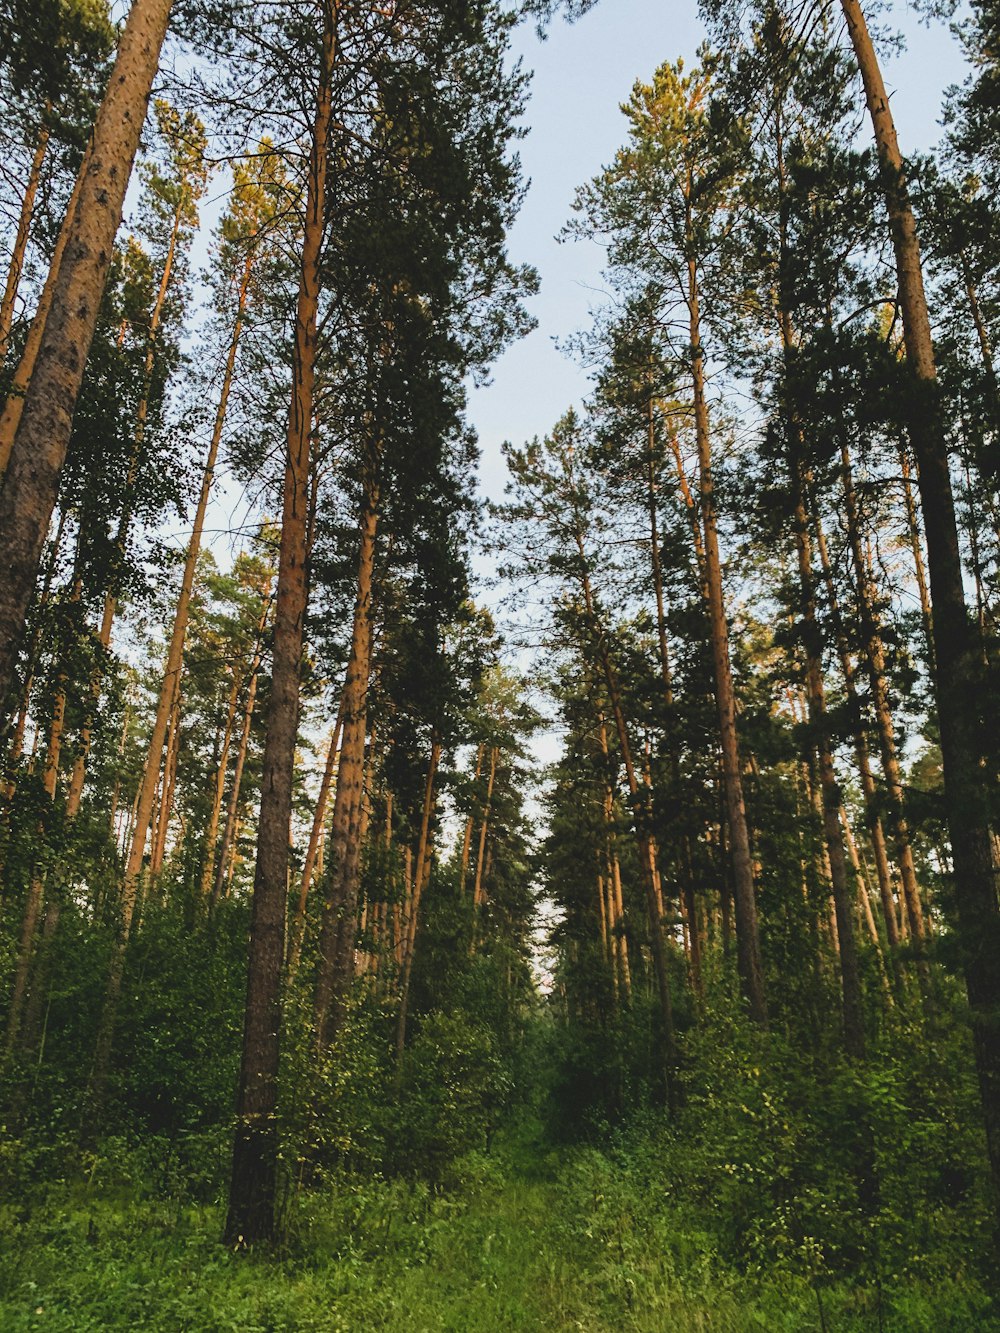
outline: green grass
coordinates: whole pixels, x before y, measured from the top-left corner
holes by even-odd
[[[720,1331],[821,1329],[816,1292],[805,1279],[772,1275],[757,1281],[733,1273],[715,1255],[709,1235],[647,1199],[633,1199],[615,1166],[599,1153],[586,1152],[516,1163],[469,1158],[446,1192],[434,1193],[422,1185],[377,1181],[304,1194],[289,1211],[288,1240],[280,1253],[238,1255],[220,1246],[221,1210],[81,1184],[61,1186],[22,1210],[7,1206],[0,1216],[0,1328],[9,1333],[43,1330],[83,1333],[122,1329],[169,1333],[288,1333],[390,1330],[407,1333],[587,1330]],[[880,1296],[868,1290],[841,1285],[821,1292],[827,1329],[884,1329],[910,1333],[995,1328],[981,1296],[938,1286],[932,1293],[909,1286]]]

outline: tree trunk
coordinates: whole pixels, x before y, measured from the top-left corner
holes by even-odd
[[[38,186],[49,137],[48,123],[42,123],[22,200],[5,288],[0,303],[0,369],[5,363],[13,320],[13,312],[23,267]],[[50,109],[47,105],[45,113],[47,118]]]
[[[204,845],[204,857],[201,881],[201,892],[205,901],[209,898],[215,879],[218,829],[225,792],[225,785],[241,680],[235,662],[232,666],[232,680],[229,693],[221,747],[214,782],[212,803]],[[144,771],[142,781],[146,782]]]
[[[179,686],[190,606],[208,503],[228,405],[253,263],[253,253],[250,249],[246,258],[239,289],[238,302],[209,449],[203,471],[200,492],[187,552],[155,718],[142,776],[136,822],[125,873],[127,897],[141,870],[156,784],[172,703]],[[216,830],[218,821],[218,806],[214,809]],[[206,860],[207,878],[212,872]],[[209,845],[214,847],[214,828]]]
[[[240,823],[239,814],[242,785],[242,778],[249,749],[249,740],[252,727],[261,662],[263,656],[262,623],[254,658],[251,664],[242,720],[222,837],[217,854],[209,904],[210,910],[214,910],[223,897],[228,895],[234,864],[233,851]]]
[[[96,122],[79,199],[54,286],[52,300],[0,494],[0,553],[6,577],[0,582],[0,715],[6,716],[28,607],[35,584],[43,545],[57,496],[77,399],[107,277],[115,237],[169,17],[171,0],[134,0],[119,41],[116,60]]]
[[[905,348],[918,393],[911,395],[911,436],[917,458],[934,618],[935,678],[959,928],[996,1206],[1000,1211],[1000,914],[997,907],[996,878],[989,833],[989,806],[980,767],[979,671],[965,603],[959,543],[946,444],[936,388],[936,365],[922,275],[919,244],[889,101],[859,0],[841,0],[862,77],[884,179],[885,198],[895,253]]]
[[[882,911],[895,979],[898,981],[898,950],[900,941],[890,868],[875,781],[871,768],[870,757],[855,680],[855,670],[843,624],[824,533],[818,513],[814,513],[814,524],[821,567],[823,573],[847,697],[854,715],[854,743],[856,762],[861,783],[867,827],[874,857]]]
[[[279,1158],[276,1113],[281,1021],[281,991],[285,933],[289,838],[304,621],[307,604],[307,553],[311,433],[329,138],[332,120],[332,80],[336,49],[337,0],[327,0],[323,8],[322,50],[309,161],[293,352],[293,387],[288,427],[274,632],[272,678],[263,761],[250,942],[246,1008],[232,1168],[225,1239],[229,1245],[246,1245],[273,1239]]]
[[[12,1050],[17,1042],[35,947],[35,938],[44,897],[44,875],[37,864],[33,869],[24,913],[8,1019],[6,1041],[7,1051]],[[57,785],[66,700],[65,692],[61,687],[56,693],[43,778],[43,789],[50,803],[54,801]],[[43,843],[45,829],[41,827],[39,831],[39,844]]]
[[[708,410],[705,395],[696,264],[688,261],[688,305],[690,322],[691,370],[699,464],[699,494],[703,532],[705,568],[722,760],[723,780],[735,906],[738,966],[743,994],[751,1019],[766,1026],[767,1013],[757,920],[752,861],[743,792],[736,722],[736,708],[730,659],[715,506]]]
[[[928,662],[933,680],[936,670],[932,612],[922,549],[916,503],[914,497],[907,446],[901,442],[899,446],[899,457],[909,540],[914,562],[914,567],[923,624]]]
[[[469,815],[466,821],[460,858],[460,890],[464,897],[471,853],[471,845],[474,823],[474,809]],[[480,779],[485,749],[485,743],[480,743],[477,749],[476,761],[473,779],[473,788],[477,785]]]
[[[232,878],[233,859],[228,856],[237,836],[240,821],[238,816],[242,777],[249,747],[260,669],[264,654],[264,639],[271,606],[270,576],[263,591],[263,606],[258,626],[253,658],[250,663],[242,723],[222,840],[215,859],[214,879],[211,887],[210,908],[214,910],[223,895],[223,888]],[[220,765],[221,780],[224,784],[225,773]]]
[[[90,150],[89,144],[76,177],[62,225],[55,245],[49,270],[29,329],[18,365],[13,375],[8,395],[0,415],[0,481],[7,468],[15,435],[23,413],[25,397],[37,359],[63,256],[73,224],[89,162]]]
[[[318,866],[330,789],[337,764],[343,727],[344,709],[342,692],[335,725],[330,737],[327,756],[318,796],[309,840],[303,864],[299,894],[289,941],[289,973],[294,976],[300,960],[305,928],[305,918],[309,892],[315,872],[318,879],[320,872]]]
[[[492,746],[490,752],[490,767],[479,838],[473,895],[473,904],[474,914],[477,914],[484,900],[483,874],[486,843],[499,750],[497,746]],[[476,930],[478,915],[474,915],[474,937]]]
[[[401,1071],[405,1042],[409,992],[417,933],[419,909],[425,878],[429,878],[430,862],[430,827],[436,803],[435,782],[441,754],[441,744],[436,735],[432,741],[414,869],[413,891],[407,923],[400,989],[400,1002],[397,1020],[396,1041],[397,1071]]]
[[[153,843],[150,865],[150,876],[153,881],[160,875],[164,861],[167,837],[174,799],[180,742],[181,710],[181,699],[179,689],[173,704],[164,764],[163,793]]]
[[[353,971],[354,942],[352,938],[357,899],[359,852],[351,833],[356,827],[363,785],[365,740],[367,729],[367,697],[371,663],[372,598],[374,563],[378,516],[378,490],[372,462],[360,523],[359,561],[350,653],[346,671],[343,696],[343,735],[330,840],[331,875],[320,928],[319,953],[314,1000],[314,1017],[317,1045],[322,1048],[330,1044],[342,1024]]]
[[[648,791],[640,788],[614,665],[611,658],[604,629],[597,616],[582,531],[578,525],[575,533],[585,611],[600,663],[617,732],[632,805],[634,823],[645,889],[651,949],[656,976],[664,1038],[665,1076],[668,1102],[672,1105],[675,1097],[676,1038],[666,950],[663,938],[661,892],[655,845],[652,834]]]
[[[619,859],[615,845],[615,831],[613,826],[614,808],[614,792],[609,780],[604,788],[603,811],[605,831],[605,851],[611,899],[613,907],[610,917],[611,928],[618,937],[619,948],[618,955],[619,983],[626,1000],[631,999],[631,979],[627,940],[624,927],[624,910]],[[601,750],[606,772],[610,772],[610,754],[606,723],[603,716],[600,720],[599,735]]]
[[[25,676],[14,731],[11,742],[9,763],[12,767],[22,754],[33,683],[45,630],[44,615],[50,596],[52,582],[58,562],[65,528],[66,514],[61,508],[35,612],[35,623],[26,657]],[[8,799],[14,794],[14,784],[11,780],[5,787],[5,794]]]
[[[857,585],[858,605],[871,686],[872,699],[888,796],[888,817],[896,851],[912,944],[922,954],[925,942],[925,927],[904,805],[904,792],[892,717],[883,644],[870,568],[862,548],[859,516],[852,476],[850,456],[845,442],[841,450],[843,487],[848,534]],[[926,958],[918,957],[922,985],[926,989],[929,981]]]
[[[794,502],[794,518],[801,600],[802,631],[806,663],[806,684],[809,722],[818,762],[822,819],[836,918],[842,993],[842,1015],[845,1050],[854,1059],[864,1058],[865,1042],[860,974],[854,928],[853,908],[840,822],[842,796],[835,772],[827,719],[821,660],[821,636],[817,618],[807,514],[804,501],[800,459],[793,455],[790,459],[790,477]]]

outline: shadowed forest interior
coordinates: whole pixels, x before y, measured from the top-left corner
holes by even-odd
[[[603,277],[588,324],[561,335],[588,378],[583,398],[502,450],[503,490],[484,495],[472,401],[506,351],[532,332],[540,281],[508,239],[529,186],[517,150],[532,122],[531,79],[518,44],[589,20],[590,0],[0,0],[0,1325],[6,1330],[891,1330],[1000,1330],[1000,715],[1000,68],[997,0],[923,7],[967,61],[934,152],[912,153],[883,77],[895,15],[854,0],[703,0],[698,60],[653,48],[618,116],[620,148],[551,225],[568,248],[599,247]]]

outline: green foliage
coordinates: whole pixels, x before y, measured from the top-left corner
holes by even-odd
[[[394,1129],[394,1157],[402,1169],[438,1181],[446,1167],[470,1150],[487,1148],[511,1090],[508,1070],[497,1054],[490,1031],[460,1015],[438,1014],[428,1015],[421,1023],[419,1033],[406,1055]]]
[[[525,1121],[496,1156],[467,1155],[455,1163],[444,1190],[432,1191],[425,1184],[369,1178],[300,1196],[289,1212],[289,1244],[280,1252],[246,1258],[219,1248],[220,1212],[175,1198],[151,1198],[139,1183],[95,1175],[90,1183],[57,1189],[43,1207],[4,1211],[0,1245],[0,1323],[13,1333],[46,1328],[61,1333],[104,1333],[140,1327],[154,1333],[333,1333],[361,1328],[407,1333],[427,1329],[471,1333],[627,1330],[631,1333],[690,1333],[710,1327],[728,1333],[800,1333],[820,1327],[820,1313],[837,1333],[932,1333],[1000,1327],[981,1286],[944,1276],[931,1282],[921,1273],[876,1289],[838,1281],[821,1288],[780,1268],[748,1277],[727,1261],[705,1217],[667,1195],[673,1158],[664,1159],[662,1137],[635,1135],[626,1154],[587,1148],[553,1158],[538,1144],[537,1127]]]
[[[632,1119],[617,1139],[616,1160],[645,1180],[643,1189],[693,1214],[726,1260],[761,1275],[785,1272],[791,1277],[825,1285],[849,1274],[875,1286],[910,1282],[915,1274],[980,1290],[988,1280],[987,1238],[989,1210],[984,1154],[970,1053],[955,1035],[942,1045],[919,1027],[895,1026],[860,1070],[819,1050],[812,1059],[774,1034],[763,1036],[727,1005],[713,1007],[704,1025],[685,1039],[684,1105],[671,1121],[656,1113]],[[943,1079],[943,1068],[961,1072]]]

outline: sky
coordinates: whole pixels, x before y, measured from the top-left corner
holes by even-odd
[[[484,496],[500,500],[507,477],[500,446],[506,439],[518,444],[547,432],[570,405],[579,403],[588,393],[587,373],[556,345],[590,324],[589,312],[602,301],[602,249],[594,242],[555,240],[571,213],[575,190],[611,160],[625,137],[626,123],[620,109],[638,78],[647,83],[658,64],[681,57],[691,63],[705,34],[698,17],[696,0],[602,0],[575,24],[554,20],[543,42],[528,25],[515,34],[515,51],[534,74],[524,122],[530,131],[518,147],[530,187],[507,246],[513,262],[533,264],[541,278],[539,295],[528,303],[538,328],[502,354],[487,387],[471,390],[468,413],[481,445],[480,484]],[[905,34],[905,50],[882,61],[904,153],[931,148],[939,139],[943,90],[964,78],[964,67],[958,44],[944,25],[923,26],[912,9],[899,5],[882,15],[883,28]],[[560,727],[553,721],[531,743],[539,772],[557,759],[561,744]],[[493,605],[502,630],[521,618],[516,607],[497,604],[497,590],[477,589],[477,598]],[[530,682],[535,676],[530,653],[510,646],[515,663]],[[488,579],[493,567],[487,551],[473,561],[480,579]],[[533,690],[535,705],[548,715],[552,706]],[[870,124],[859,116],[864,136]]]
[[[637,79],[648,81],[657,65],[666,60],[693,60],[704,35],[695,0],[599,0],[589,13],[572,25],[556,18],[543,42],[529,23],[514,34],[514,52],[534,74],[523,122],[529,133],[518,145],[529,190],[507,245],[513,262],[533,264],[541,277],[540,293],[528,303],[538,328],[505,352],[495,366],[489,386],[470,390],[469,417],[481,443],[480,484],[485,496],[501,498],[506,477],[500,446],[507,439],[517,444],[547,432],[569,406],[581,402],[588,390],[586,373],[556,345],[589,325],[589,311],[601,302],[602,251],[595,242],[555,240],[570,215],[576,189],[609,162],[626,135],[620,107]],[[882,18],[883,26],[906,33],[906,52],[883,61],[904,152],[931,147],[939,137],[942,91],[964,75],[959,47],[944,25],[922,26],[912,9],[899,4]],[[247,498],[222,469],[210,520],[216,557],[226,566],[243,543]],[[226,181],[221,182],[203,209],[203,226],[194,257],[196,264],[207,262],[208,233],[225,203]],[[167,537],[180,547],[188,538],[188,523],[179,521]],[[476,562],[484,573],[491,567],[488,558]]]
[[[658,64],[681,57],[691,62],[704,35],[695,0],[603,0],[573,25],[554,20],[543,43],[527,25],[516,34],[515,49],[535,75],[524,120],[531,130],[518,147],[531,187],[508,242],[513,261],[533,264],[541,275],[541,293],[528,304],[539,327],[501,357],[488,388],[472,390],[469,415],[482,445],[481,482],[485,495],[499,499],[505,483],[500,444],[507,438],[518,444],[547,431],[565,410],[587,394],[586,374],[555,345],[589,324],[588,313],[600,301],[602,254],[597,243],[574,241],[559,244],[554,237],[570,216],[575,190],[610,161],[625,137],[625,121],[619,109],[637,79],[647,82]],[[945,26],[923,27],[912,10],[899,5],[882,17],[883,24],[906,34],[906,52],[883,63],[903,152],[930,148],[939,139],[942,90],[963,78],[963,63],[956,43]]]

